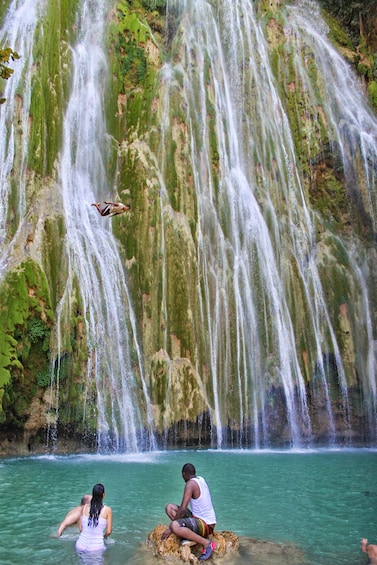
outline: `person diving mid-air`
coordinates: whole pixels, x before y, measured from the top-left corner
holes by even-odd
[[[101,203],[94,203],[90,206],[95,206],[101,216],[106,216],[111,217],[117,215],[122,214],[130,210],[131,208],[130,204],[125,204],[118,202],[110,202],[104,201],[105,206],[101,207]]]

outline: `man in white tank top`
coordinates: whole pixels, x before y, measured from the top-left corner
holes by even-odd
[[[207,484],[204,478],[196,475],[195,467],[190,463],[186,463],[182,469],[182,476],[185,482],[183,497],[180,505],[169,503],[165,509],[167,514],[172,521],[169,526],[162,535],[162,539],[166,539],[172,533],[183,539],[183,543],[190,543],[190,545],[201,544],[203,547],[202,555],[199,557],[199,561],[205,561],[210,557],[216,545],[209,538],[213,531],[216,524],[216,517],[212,502],[211,495]]]

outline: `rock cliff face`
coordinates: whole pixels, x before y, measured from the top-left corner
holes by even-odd
[[[140,406],[142,425],[136,436],[151,430],[161,446],[201,445],[236,446],[290,445],[296,442],[370,443],[376,440],[376,376],[374,354],[376,287],[376,176],[367,134],[373,139],[373,126],[362,133],[356,156],[337,132],[348,127],[350,116],[333,116],[320,59],[324,57],[300,31],[299,15],[281,0],[255,2],[255,12],[235,19],[231,2],[198,2],[197,7],[217,22],[223,52],[209,49],[217,40],[211,19],[206,26],[195,11],[185,14],[180,3],[120,0],[107,15],[106,49],[109,78],[103,104],[109,143],[104,167],[108,190],[94,198],[130,202],[132,212],[113,220],[109,231],[116,240],[132,303],[129,325],[136,329],[129,355],[133,403]],[[4,452],[98,448],[98,423],[112,407],[115,397],[99,394],[96,373],[98,344],[94,343],[82,281],[71,269],[75,257],[67,252],[68,220],[62,190],[62,147],[65,143],[64,114],[69,100],[74,59],[71,49],[81,22],[75,18],[80,2],[73,0],[62,5],[50,1],[34,32],[34,62],[30,88],[30,105],[25,111],[26,77],[12,98],[15,158],[7,176],[0,287],[0,449]],[[373,21],[367,16],[373,5],[367,2],[360,12],[357,3],[347,3],[347,19],[341,2],[322,1],[328,23],[327,33],[341,54],[361,76],[359,104],[373,125],[372,111],[363,109],[368,93],[373,104],[375,75]],[[88,199],[77,208],[86,217],[93,195],[89,190]],[[100,376],[108,390],[107,376],[113,369],[106,366]],[[317,10],[315,3],[305,2],[310,10]],[[115,435],[110,423],[105,433]]]

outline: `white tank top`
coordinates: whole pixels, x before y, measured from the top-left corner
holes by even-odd
[[[106,528],[108,520],[99,515],[97,526],[93,527],[88,525],[88,516],[83,515],[81,516],[82,530],[78,539],[76,542],[76,550],[80,552],[83,551],[87,552],[98,551],[104,550],[106,547],[104,543],[104,535]]]
[[[207,524],[211,525],[216,523],[216,517],[211,498],[210,492],[207,484],[204,478],[198,476],[190,479],[196,481],[199,486],[200,490],[200,496],[196,499],[191,498],[190,504],[193,515],[194,516],[203,520]]]

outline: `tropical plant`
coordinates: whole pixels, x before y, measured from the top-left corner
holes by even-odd
[[[17,52],[13,51],[10,47],[5,47],[7,48],[0,49],[0,78],[7,80],[13,74],[14,70],[7,65],[12,60],[19,59],[20,57]],[[4,98],[0,98],[0,104],[4,103],[6,99]]]

